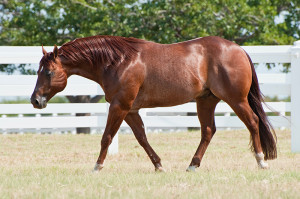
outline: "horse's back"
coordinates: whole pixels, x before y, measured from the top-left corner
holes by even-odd
[[[138,104],[144,107],[171,106],[185,103],[205,94],[212,88],[218,92],[219,87],[224,87],[225,84],[230,84],[235,83],[230,76],[236,76],[237,74],[248,79],[249,74],[244,75],[243,72],[249,66],[242,66],[245,61],[244,57],[245,52],[236,44],[227,40],[217,37],[210,36],[173,44],[159,44],[151,42],[147,43],[145,49],[141,51],[140,58],[145,68],[145,78],[137,98]],[[239,72],[242,67],[243,71]],[[242,59],[244,61],[238,61]]]

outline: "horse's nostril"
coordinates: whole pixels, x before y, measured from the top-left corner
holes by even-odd
[[[36,98],[35,103],[37,105],[39,105],[39,102]]]

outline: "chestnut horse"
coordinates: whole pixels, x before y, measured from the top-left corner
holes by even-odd
[[[225,101],[234,111],[247,127],[251,135],[251,147],[260,168],[268,168],[268,164],[264,160],[277,158],[276,141],[276,136],[261,105],[263,101],[253,63],[247,53],[238,45],[222,38],[211,36],[173,44],[161,44],[134,38],[127,38],[116,36],[94,36],[79,39],[64,44],[59,49],[55,45],[53,52],[47,53],[42,46],[43,56],[39,66],[37,83],[31,98],[31,102],[35,108],[45,108],[48,101],[57,93],[63,90],[67,84],[67,78],[72,75],[79,75],[99,83],[105,93],[105,98],[110,104],[108,118],[105,131],[102,137],[100,154],[96,163],[94,170],[98,171],[103,168],[109,145],[119,128],[123,120],[130,126],[136,138],[148,155],[155,167],[155,171],[164,171],[159,157],[148,143],[144,128],[143,122],[139,114],[139,108],[163,107],[177,105],[196,100],[198,116],[201,125],[201,141],[192,159],[187,171],[193,171],[199,166],[203,156],[216,130],[214,115],[215,107],[220,100]]]

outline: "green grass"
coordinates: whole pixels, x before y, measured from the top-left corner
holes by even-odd
[[[149,141],[160,156],[164,167],[168,171],[164,173],[155,173],[153,165],[142,148],[138,144],[133,135],[119,135],[120,146],[118,155],[111,155],[107,157],[104,169],[98,173],[92,173],[92,169],[98,156],[101,135],[35,135],[31,134],[19,135],[0,135],[0,198],[256,198],[300,198],[300,154],[294,154],[290,152],[290,131],[277,131],[278,137],[278,159],[269,162],[270,170],[258,170],[255,159],[249,149],[249,133],[245,131],[218,131],[212,141],[203,159],[201,167],[194,173],[189,173],[185,171],[200,141],[200,132],[155,134],[148,134]]]

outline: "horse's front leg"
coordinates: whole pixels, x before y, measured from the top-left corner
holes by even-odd
[[[125,118],[125,120],[127,123],[131,128],[136,138],[139,143],[144,149],[148,155],[150,159],[155,167],[155,171],[164,172],[165,172],[161,164],[161,160],[159,157],[152,148],[149,143],[146,136],[143,122],[138,112],[129,112]]]
[[[111,144],[113,138],[117,132],[122,122],[126,116],[129,110],[128,106],[125,106],[118,101],[115,101],[110,104],[109,112],[106,127],[104,133],[102,137],[100,154],[94,168],[95,171],[98,171],[102,169],[104,165],[104,161],[106,157],[109,145]]]

